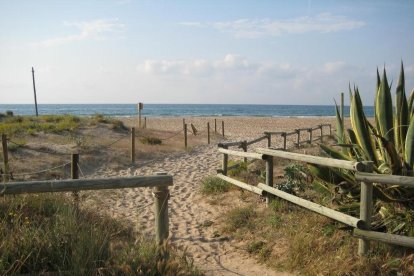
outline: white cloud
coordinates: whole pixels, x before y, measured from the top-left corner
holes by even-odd
[[[100,19],[88,21],[76,22],[63,22],[64,26],[69,27],[73,27],[78,29],[78,33],[70,35],[51,38],[33,44],[33,46],[42,46],[49,47],[56,46],[76,41],[80,41],[92,39],[98,40],[102,40],[106,39],[108,34],[122,32],[126,26],[118,21],[120,20],[116,19]]]
[[[347,31],[363,27],[366,23],[363,21],[350,19],[344,16],[333,15],[329,13],[322,13],[315,16],[307,16],[282,20],[260,19],[240,19],[232,21],[215,22],[211,23],[193,22],[182,22],[181,25],[191,27],[210,27],[224,33],[228,33],[237,38],[250,38],[269,37],[279,36],[285,34],[297,34],[314,32],[319,33],[326,33],[343,31]]]

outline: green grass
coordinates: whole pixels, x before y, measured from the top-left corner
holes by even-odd
[[[220,194],[229,191],[231,184],[217,177],[213,176],[208,176],[202,180],[202,183],[201,192],[206,195],[209,194]]]
[[[91,122],[92,124],[96,124],[100,123],[109,125],[110,128],[118,131],[127,130],[127,128],[123,123],[122,121],[100,114],[95,114],[95,115],[91,117]]]
[[[178,274],[187,275],[197,275],[200,273],[194,267],[190,259],[184,254],[180,254],[168,245],[159,247],[151,240],[146,240],[134,233],[132,229],[108,217],[103,217],[87,210],[76,212],[70,201],[63,195],[39,195],[8,197],[0,201],[0,270],[0,274],[36,274],[48,272],[63,273],[74,275],[93,275],[97,274],[114,275],[174,275]]]
[[[141,143],[151,145],[160,145],[162,144],[162,140],[156,137],[143,137],[145,138],[141,138],[140,141]]]
[[[75,116],[69,115],[46,115],[44,116],[35,117],[33,116],[12,116],[0,118],[0,133],[4,133],[10,136],[21,134],[33,134],[38,132],[51,133],[59,133],[67,131],[72,131],[76,129],[80,126],[81,120],[80,118]]]
[[[254,222],[257,214],[252,205],[250,205],[243,207],[239,207],[232,210],[227,214],[226,224],[225,228],[227,232],[234,232],[240,230],[253,230],[256,226]]]

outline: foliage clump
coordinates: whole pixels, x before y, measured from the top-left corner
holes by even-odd
[[[224,193],[230,190],[231,184],[217,177],[213,176],[208,176],[202,180],[202,184],[201,191],[204,194],[217,194]]]

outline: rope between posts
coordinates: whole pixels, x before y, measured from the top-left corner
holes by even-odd
[[[85,176],[82,169],[81,168],[79,164],[80,163],[77,163],[77,167],[78,167],[80,174],[81,172],[82,178],[85,178]]]
[[[22,176],[38,174],[42,173],[56,169],[67,166],[67,165],[71,164],[71,162],[67,162],[69,163],[66,163],[50,168],[39,171],[27,173],[14,174],[10,173],[6,174],[0,174],[0,175],[4,176],[8,175],[9,176]]]
[[[183,130],[181,130],[177,132],[170,136],[166,138],[162,138],[162,139],[160,138],[161,141],[163,141],[173,138],[177,136],[183,132]],[[148,139],[152,137],[143,135],[138,134],[135,134],[135,137],[142,138],[144,138]]]

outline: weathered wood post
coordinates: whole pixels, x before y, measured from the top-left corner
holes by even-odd
[[[146,129],[147,125],[147,117],[144,117],[144,129]]]
[[[273,157],[271,156],[265,156],[266,168],[266,185],[273,187]],[[269,204],[273,196],[269,194],[267,194],[266,199],[266,204]]]
[[[155,236],[157,244],[161,245],[169,236],[169,226],[168,207],[169,191],[168,186],[158,186],[154,188],[153,197],[154,195],[154,202],[155,224]],[[155,175],[166,175],[166,172],[159,172]]]
[[[185,118],[183,118],[183,130],[184,128],[184,127],[186,123],[185,122]]]
[[[224,126],[224,121],[222,121],[222,133],[223,139],[225,137]]]
[[[187,150],[187,124],[184,123],[183,127],[184,125],[184,145]]]
[[[35,108],[36,118],[38,115],[38,109],[37,100],[36,89],[35,82],[34,69],[32,66],[32,76],[33,86],[34,94]]]
[[[286,148],[287,144],[286,142],[287,142],[286,132],[284,132],[280,135],[283,137],[283,148],[286,152]]]
[[[141,120],[141,111],[143,108],[143,103],[139,102],[141,103],[138,103],[138,107],[139,119],[139,127],[140,129],[142,125]]]
[[[217,133],[217,119],[214,119],[214,125],[215,133]]]
[[[71,179],[79,179],[79,154],[75,153],[71,154]],[[73,201],[76,213],[79,209],[79,191],[74,191],[73,194]]]
[[[321,125],[323,124],[319,125],[320,131],[320,140],[322,144],[323,142],[323,125]]]
[[[207,141],[209,145],[210,143],[210,125],[208,121],[207,123]]]
[[[300,145],[300,134],[301,130],[300,129],[296,129],[297,135],[297,146],[299,149]]]
[[[135,163],[135,127],[132,127],[131,130],[131,163]]]
[[[312,137],[313,139],[312,135],[313,129],[311,128],[308,129],[309,135],[309,144],[312,144]]]
[[[227,175],[228,161],[228,154],[223,154],[222,167],[222,173],[223,175]],[[228,146],[223,145],[222,147],[225,149],[228,149]]]
[[[3,156],[4,170],[4,174],[3,181],[6,182],[9,180],[10,172],[8,158],[8,149],[7,140],[7,136],[6,134],[2,134],[2,144]]]
[[[365,225],[365,230],[370,230],[371,226],[371,221],[373,206],[373,184],[366,182],[361,182],[360,208],[360,219],[364,221]],[[367,255],[369,248],[369,240],[360,237],[358,247],[358,255]],[[364,167],[363,171],[371,173],[373,172],[373,162],[363,162],[365,166]]]
[[[271,146],[271,133],[265,133],[267,137],[267,147],[270,148]]]
[[[244,140],[241,145],[244,152],[247,152],[247,146],[248,148],[247,142],[248,141]],[[245,156],[243,160],[246,164],[247,161],[247,159]]]

